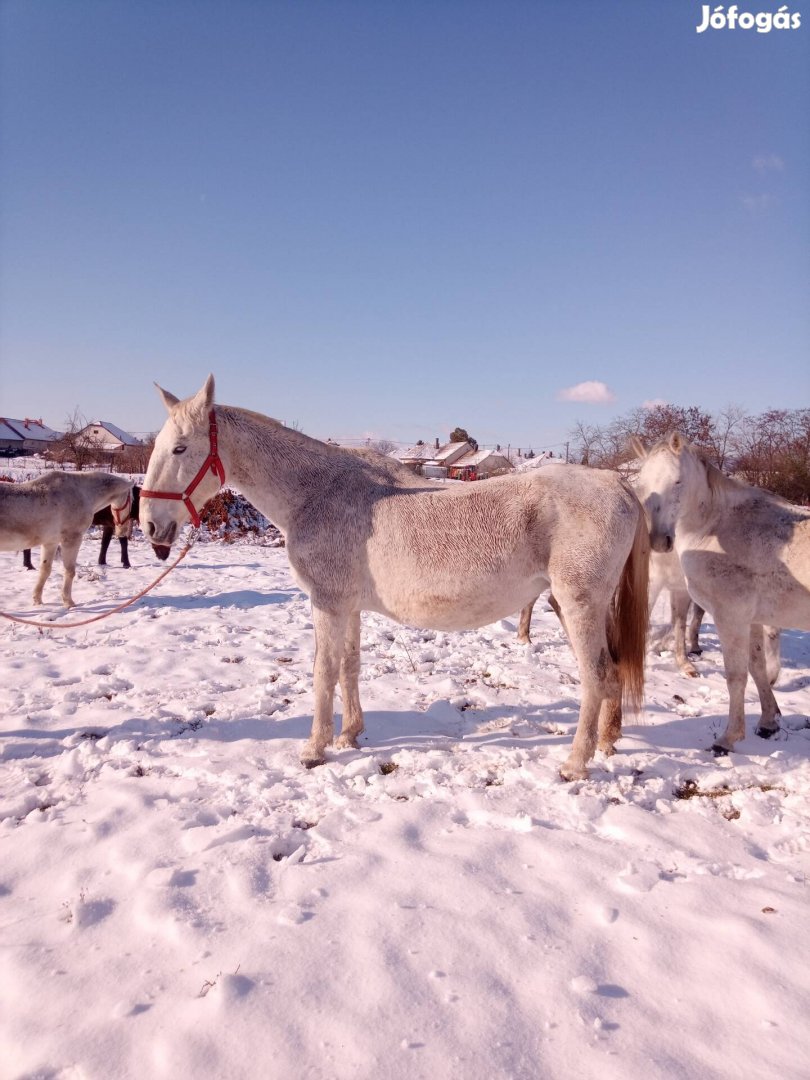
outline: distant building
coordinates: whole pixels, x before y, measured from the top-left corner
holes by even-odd
[[[86,442],[108,453],[114,453],[122,450],[127,447],[141,445],[140,440],[110,422],[104,421],[96,421],[90,423],[78,433],[79,438],[84,438]]]
[[[483,450],[473,451],[471,447],[469,452],[454,461],[448,469],[448,475],[450,479],[470,480],[483,479],[513,471],[513,466],[506,456],[498,450]]]
[[[41,419],[30,419],[0,418],[0,453],[6,456],[41,453],[61,438],[62,434],[46,426]]]
[[[440,446],[437,439],[434,444],[419,444],[401,451],[394,451],[391,456],[425,476],[442,477],[447,475],[447,470],[452,464],[465,455],[473,451],[473,447],[469,442],[449,443]]]

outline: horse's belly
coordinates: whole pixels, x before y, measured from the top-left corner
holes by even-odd
[[[519,584],[494,583],[485,588],[466,589],[463,582],[449,583],[443,587],[435,584],[420,589],[411,587],[375,589],[364,606],[388,616],[403,624],[444,631],[475,629],[515,614],[532,601],[547,587],[547,582],[539,581],[530,584],[524,581]]]
[[[44,542],[40,534],[35,532],[24,532],[20,530],[3,526],[0,529],[0,550],[9,551],[19,551],[28,548],[38,547]]]

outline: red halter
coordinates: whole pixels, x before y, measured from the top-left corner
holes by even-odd
[[[113,519],[115,526],[119,527],[127,521],[131,516],[132,492],[130,488],[125,501],[121,506],[110,505]]]
[[[209,453],[196,475],[183,493],[172,493],[142,489],[140,498],[148,498],[178,500],[184,503],[194,526],[199,527],[201,523],[200,515],[193,505],[190,496],[202,481],[209,468],[217,477],[221,486],[225,481],[225,470],[218,454],[217,439],[217,429],[215,412],[213,408],[209,414],[209,432],[210,448]]]

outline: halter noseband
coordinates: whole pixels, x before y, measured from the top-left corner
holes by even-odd
[[[199,485],[209,469],[218,479],[221,486],[225,481],[225,471],[218,453],[216,416],[213,408],[209,414],[209,432],[210,448],[207,456],[194,478],[182,493],[166,492],[142,489],[140,494],[141,498],[176,500],[183,502],[191,518],[194,527],[199,527],[201,523],[200,515],[193,505],[190,496]]]

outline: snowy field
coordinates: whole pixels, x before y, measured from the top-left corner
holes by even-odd
[[[645,714],[629,722],[615,758],[595,760],[590,781],[562,784],[557,773],[570,745],[578,707],[576,665],[554,616],[537,604],[532,647],[515,642],[516,618],[464,635],[420,632],[365,615],[361,688],[367,727],[361,750],[333,753],[325,766],[307,773],[296,756],[311,723],[313,639],[308,601],[292,583],[284,550],[253,544],[200,543],[156,591],[123,613],[86,627],[44,632],[0,621],[3,690],[0,747],[0,1072],[4,1080],[123,1080],[236,1078],[393,1080],[798,1078],[807,1076],[810,1051],[807,918],[810,852],[810,634],[786,633],[777,695],[784,715],[781,740],[768,743],[751,735],[730,758],[715,760],[705,749],[725,720],[726,694],[716,636],[707,625],[698,681],[681,676],[668,655],[650,655]],[[106,571],[95,566],[98,540],[88,539],[81,550],[73,613],[58,608],[60,565],[46,588],[44,609],[31,608],[32,577],[15,554],[0,554],[3,610],[70,622],[134,594],[163,570],[142,538],[131,542],[132,571],[121,570],[114,541]],[[757,709],[749,687],[749,733]]]

